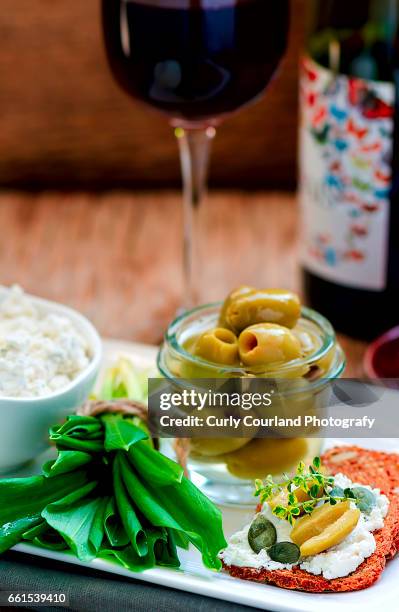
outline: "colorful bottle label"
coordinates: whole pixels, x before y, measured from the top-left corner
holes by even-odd
[[[305,58],[302,65],[301,84],[300,171],[300,193],[302,212],[302,261],[305,268],[319,277],[340,284],[366,290],[383,290],[386,285],[392,168],[395,89],[392,83],[370,81],[335,74],[319,65],[309,58]]]

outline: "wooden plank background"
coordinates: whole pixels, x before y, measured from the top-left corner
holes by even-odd
[[[100,27],[99,0],[1,0],[0,23],[0,186],[39,188],[75,188],[144,187],[177,186],[179,182],[179,168],[174,140],[165,119],[132,101],[120,91],[108,72],[104,55]],[[297,113],[297,68],[306,0],[292,0],[292,19],[289,51],[278,75],[263,101],[231,118],[221,129],[215,142],[212,169],[212,184],[216,186],[263,188],[292,188],[295,184]]]
[[[17,192],[0,194],[0,228],[6,228],[0,246],[0,283],[8,285],[18,283],[31,293],[65,303],[79,310],[91,319],[103,336],[157,344],[181,302],[182,293],[181,256],[182,233],[180,193],[159,191],[131,194],[118,192],[61,194],[53,193],[32,194]],[[278,286],[300,291],[298,260],[298,221],[294,195],[269,193],[218,192],[211,195],[205,207],[206,229],[204,236],[204,250],[207,255],[203,264],[201,302],[222,299],[231,288],[243,283],[259,286]],[[340,336],[348,361],[346,376],[363,376],[362,359],[365,348],[364,343]]]

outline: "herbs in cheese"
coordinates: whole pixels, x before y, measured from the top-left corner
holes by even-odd
[[[374,494],[376,503],[369,513],[362,512],[356,526],[350,534],[340,543],[317,555],[301,558],[298,564],[300,568],[312,574],[321,575],[328,579],[332,579],[345,576],[355,571],[360,564],[374,552],[376,544],[373,532],[383,527],[384,519],[388,512],[389,502],[386,496],[380,493],[379,489],[373,489],[364,485],[358,485],[342,474],[337,474],[334,479],[335,486],[345,489],[360,486],[369,490]],[[253,551],[248,542],[249,524],[240,531],[232,535],[229,541],[228,546],[220,555],[226,565],[232,565],[240,567],[249,567],[272,570],[283,569],[291,569],[293,565],[274,562],[269,556],[267,550],[261,550],[258,554]],[[292,527],[287,521],[280,519],[273,514],[269,504],[265,503],[262,508],[261,512],[275,527],[277,535],[277,542],[290,542]],[[356,508],[355,502],[351,502],[351,507]]]
[[[90,348],[86,339],[68,318],[55,313],[41,311],[20,287],[13,287],[0,302],[0,397],[8,397],[23,398],[47,396],[65,387],[79,375],[89,364],[91,360]]]

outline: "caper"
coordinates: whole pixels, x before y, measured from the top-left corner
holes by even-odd
[[[277,534],[275,526],[261,514],[255,518],[250,527],[248,533],[248,542],[250,546],[255,553],[259,553],[262,549],[267,549],[275,543],[277,539]]]
[[[268,554],[270,558],[274,561],[284,564],[293,564],[297,563],[300,557],[300,551],[299,547],[295,544],[291,542],[280,542],[275,544],[268,550]]]
[[[276,323],[292,329],[296,324],[301,312],[301,306],[300,301],[297,295],[289,291],[276,289],[268,290],[254,290],[231,298],[229,303],[225,309],[225,318],[227,326],[237,333],[249,326],[259,323]]]
[[[355,501],[357,506],[360,511],[369,514],[374,506],[376,505],[376,499],[374,494],[370,490],[363,487],[352,487],[351,490],[355,497]]]

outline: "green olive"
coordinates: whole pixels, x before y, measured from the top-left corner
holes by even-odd
[[[190,441],[190,455],[204,457],[216,457],[227,453],[236,451],[249,443],[250,439],[238,438],[192,438]]]
[[[255,291],[253,287],[242,285],[230,292],[230,293],[225,300],[223,304],[220,312],[219,321],[219,325],[222,327],[229,327],[226,321],[226,313],[228,308],[233,301],[238,298]]]
[[[287,328],[280,325],[269,323],[262,323],[253,325],[242,331],[239,337],[238,344],[239,352],[241,360],[244,364],[250,366],[266,365],[281,363],[285,363],[301,357],[301,344],[295,335]]]
[[[314,364],[317,368],[317,373],[319,378],[323,377],[328,378],[328,372],[330,371],[337,353],[337,349],[334,345],[325,355]],[[317,376],[314,374],[313,379]]]
[[[276,529],[272,522],[268,520],[268,519],[260,513],[254,520],[251,525],[248,532],[248,542],[251,548],[255,553],[259,553],[262,549],[267,549],[276,543],[277,537]]]
[[[275,544],[270,548],[268,550],[268,554],[270,558],[274,561],[284,564],[293,564],[297,563],[300,557],[300,551],[299,547],[295,544],[291,542],[280,542]]]
[[[286,327],[291,328],[295,326],[300,316],[301,310],[301,306],[300,301],[297,295],[289,291],[277,289],[272,289],[268,290],[257,290],[232,298],[226,308],[225,317],[227,326],[237,333],[251,325],[264,322],[277,323]]]
[[[203,359],[212,362],[225,365],[233,365],[238,363],[238,342],[237,338],[233,332],[224,328],[219,327],[205,332],[197,339],[194,348],[194,354]]]
[[[227,453],[224,457],[228,471],[235,476],[243,479],[264,478],[269,474],[279,475],[283,472],[292,473],[300,460],[308,456],[308,443],[312,442],[302,438],[255,438],[242,448],[230,453]]]

